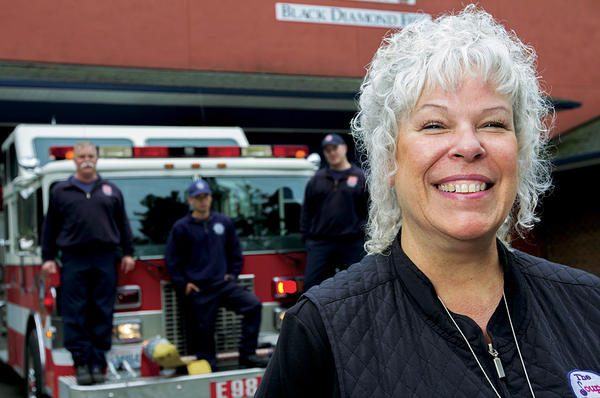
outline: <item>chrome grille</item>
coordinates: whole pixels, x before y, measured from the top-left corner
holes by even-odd
[[[177,347],[178,351],[181,355],[188,355],[185,328],[185,317],[178,301],[175,289],[170,282],[162,282],[162,289],[163,315],[163,328],[166,338]],[[217,353],[237,351],[241,334],[241,324],[242,316],[238,315],[233,312],[221,307],[217,311],[217,315],[215,327],[215,347]],[[238,283],[254,294],[254,275],[240,275]]]
[[[181,355],[185,355],[187,348],[187,343],[185,330],[185,318],[178,301],[176,291],[170,282],[162,282],[161,287],[163,310],[163,329],[167,340],[176,346],[178,351]]]

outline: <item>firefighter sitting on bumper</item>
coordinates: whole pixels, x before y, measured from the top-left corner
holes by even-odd
[[[214,369],[216,362],[214,336],[216,315],[218,306],[223,306],[243,316],[242,325],[242,334],[239,347],[239,364],[246,367],[266,367],[268,359],[256,356],[257,339],[260,326],[262,305],[259,299],[235,281],[243,266],[243,258],[240,245],[233,223],[227,216],[211,210],[212,192],[207,182],[199,179],[188,187],[188,202],[192,208],[191,212],[174,223],[169,236],[165,256],[166,265],[172,281],[184,300],[190,329],[194,334],[190,344],[198,359],[206,359]]]
[[[135,264],[133,257],[133,238],[125,208],[122,194],[116,186],[98,175],[96,171],[97,155],[96,148],[91,142],[79,142],[74,147],[75,175],[53,187],[51,191],[48,209],[43,227],[42,240],[42,271],[46,276],[57,272],[56,258],[60,250],[62,263],[61,282],[61,306],[65,332],[64,345],[72,355],[78,384],[87,385],[104,382],[104,370],[106,366],[105,353],[111,348],[113,311],[116,296],[117,274],[116,269],[117,247],[122,246],[124,255],[121,262],[121,269],[125,272],[131,271]]]

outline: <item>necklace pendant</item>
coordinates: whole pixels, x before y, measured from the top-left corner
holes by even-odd
[[[501,362],[500,358],[497,357],[493,359],[498,375],[499,378],[504,378],[505,376],[504,370]]]
[[[498,355],[498,351],[497,350],[493,348],[492,343],[488,344],[489,350],[488,350],[491,356],[492,354],[494,364],[497,372],[498,376],[500,379],[505,378],[505,374],[502,363]]]

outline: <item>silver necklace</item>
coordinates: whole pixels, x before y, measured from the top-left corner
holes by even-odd
[[[452,316],[442,299],[438,295],[438,298],[452,322],[463,338],[483,374],[498,398],[501,398],[501,396],[488,376],[478,358],[468,340]],[[505,295],[503,290],[503,299],[507,313],[510,326],[517,350],[529,389],[532,397],[536,398],[530,381],[520,349],[516,336]],[[505,376],[503,368],[497,351],[493,348],[492,344],[488,344],[489,352],[494,358],[494,364],[498,373],[498,378],[504,378]]]

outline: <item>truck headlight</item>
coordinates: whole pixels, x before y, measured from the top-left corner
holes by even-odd
[[[141,341],[142,337],[142,326],[140,320],[122,320],[113,326],[113,341],[120,343],[133,343]]]

